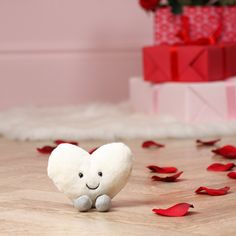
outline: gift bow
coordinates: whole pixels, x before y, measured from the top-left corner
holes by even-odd
[[[218,42],[222,32],[223,27],[222,26],[222,21],[220,16],[219,24],[217,28],[211,35],[207,37],[203,37],[196,40],[192,40],[190,36],[190,26],[189,17],[183,15],[181,18],[182,27],[180,31],[178,32],[176,36],[179,37],[182,41],[182,43],[178,43],[173,45],[170,50],[171,54],[171,68],[172,80],[174,81],[178,81],[180,80],[178,64],[178,46],[185,45],[214,45]],[[225,65],[223,66],[224,70],[224,74],[226,74],[225,69]],[[223,50],[224,52],[224,48],[222,48]]]
[[[219,24],[216,30],[208,37],[203,37],[196,40],[192,40],[190,36],[190,30],[191,32],[190,26],[189,17],[183,15],[181,18],[182,27],[180,31],[178,32],[176,36],[182,40],[185,45],[209,45],[216,44],[218,41],[221,35],[222,31],[222,21],[220,18],[219,23]]]

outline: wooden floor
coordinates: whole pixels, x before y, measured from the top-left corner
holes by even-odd
[[[95,211],[84,213],[79,213],[72,207],[71,203],[62,193],[58,192],[47,176],[46,171],[48,156],[36,153],[35,148],[51,142],[18,142],[0,138],[0,145],[0,235],[110,235],[156,235],[175,235],[236,235],[236,180],[228,179],[225,173],[206,172],[206,167],[213,162],[227,162],[219,157],[214,157],[211,153],[211,148],[197,148],[193,140],[160,140],[166,144],[166,148],[155,150],[145,150],[140,147],[141,140],[126,141],[135,154],[135,165],[130,181],[122,191],[113,200],[113,209],[107,213],[99,213]],[[150,178],[152,175],[145,167],[150,164],[156,164],[162,166],[175,166],[184,171],[180,182],[173,183],[152,182]],[[159,216],[152,213],[152,208],[164,208],[181,202],[187,202],[193,204],[195,208],[191,209],[192,213],[185,217],[171,218]],[[229,195],[215,197],[194,194],[194,190],[200,186],[220,187],[231,186],[231,191]],[[82,142],[81,146],[88,149],[103,144],[100,142]],[[236,144],[236,138],[224,138],[220,144]]]

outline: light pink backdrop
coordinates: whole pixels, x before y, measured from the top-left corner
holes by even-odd
[[[138,7],[137,0],[17,0],[0,0],[0,98],[0,109],[13,106],[28,105],[52,105],[75,104],[90,102],[95,100],[117,102],[128,98],[128,80],[130,76],[140,75],[142,70],[141,65],[141,46],[152,42],[152,16],[147,14]]]

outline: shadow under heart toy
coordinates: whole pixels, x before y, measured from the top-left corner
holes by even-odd
[[[124,187],[127,182],[131,172],[133,163],[133,156],[130,149],[124,143],[112,143],[104,145],[97,149],[94,153],[90,154],[86,151],[79,147],[71,144],[60,144],[50,155],[48,163],[48,175],[60,191],[64,192],[66,196],[72,200],[75,207],[80,211],[87,211],[93,207],[94,207],[99,211],[109,211],[111,204],[111,199]]]

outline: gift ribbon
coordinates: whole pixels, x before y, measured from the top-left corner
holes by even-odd
[[[228,110],[228,118],[231,119],[236,118],[236,89],[235,85],[229,84],[231,85],[226,86],[226,94]]]
[[[175,81],[179,81],[179,72],[178,63],[179,65],[178,60],[178,50],[176,46],[172,46],[170,50],[172,51],[170,51],[171,55],[170,53],[171,63],[171,68],[172,80]]]
[[[154,84],[155,88],[154,86],[153,101],[153,109],[154,107],[153,111],[154,113],[158,113],[159,111],[159,95],[160,91],[159,90],[159,85],[158,87],[155,85]]]
[[[178,62],[178,47],[176,46],[187,45],[215,45],[218,41],[221,35],[222,31],[222,24],[221,15],[220,18],[219,25],[215,31],[208,37],[203,37],[196,40],[192,40],[190,36],[190,26],[189,17],[185,16],[181,16],[181,20],[182,26],[181,30],[177,33],[177,37],[179,37],[182,41],[182,43],[176,44],[172,46],[171,47],[170,51],[171,69],[172,80],[175,81],[179,81],[180,77],[179,75]],[[222,47],[223,51],[223,57],[225,57],[225,51],[224,47]],[[224,74],[226,74],[225,67],[224,65]]]
[[[217,28],[211,35],[207,37],[203,37],[196,40],[192,40],[190,36],[190,30],[191,32],[190,26],[189,17],[183,15],[182,17],[181,15],[181,24],[182,28],[181,29],[177,34],[176,36],[180,38],[182,41],[184,45],[213,45],[217,43],[218,42],[222,32],[223,27],[222,24],[222,15],[220,15],[220,17],[219,24]]]
[[[226,50],[226,49],[224,45],[220,45],[222,51],[223,65],[222,64],[223,68],[223,77],[226,78],[228,77],[227,64],[226,62],[227,58],[226,53],[227,55]]]

